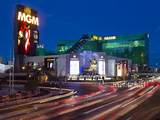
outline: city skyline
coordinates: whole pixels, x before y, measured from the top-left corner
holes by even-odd
[[[158,5],[159,1],[157,0],[153,3],[151,0],[147,1],[143,0],[140,1],[136,0],[130,2],[126,0],[122,2],[116,0],[108,1],[103,0],[99,2],[95,0],[93,1],[89,0],[77,1],[76,2],[72,0],[68,1],[52,1],[48,0],[49,1],[36,0],[32,3],[28,0],[14,0],[16,1],[9,0],[5,1],[3,0],[0,9],[0,14],[3,16],[0,23],[1,28],[0,30],[2,37],[1,37],[3,44],[1,44],[0,56],[8,60],[11,56],[12,45],[13,35],[13,19],[14,17],[16,4],[20,4],[25,5],[37,10],[39,15],[40,23],[40,40],[48,50],[52,51],[56,49],[56,45],[58,40],[71,40],[80,39],[81,35],[87,33],[91,34],[95,34],[103,36],[112,35],[122,35],[131,34],[142,33],[146,32],[150,34],[150,55],[151,65],[157,62],[160,60],[159,55],[159,49],[158,44],[160,44],[159,40],[160,26],[159,22],[160,20],[160,16],[157,11],[159,10]],[[63,2],[64,4],[60,3]]]

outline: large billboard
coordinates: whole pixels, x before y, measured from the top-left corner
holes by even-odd
[[[115,76],[115,68],[116,70],[115,66],[116,62],[114,59],[109,59],[108,61],[108,65],[107,69],[108,73],[108,76],[112,77]]]
[[[101,75],[105,75],[105,60],[99,60],[98,65],[98,74]]]
[[[15,24],[15,33],[16,43],[15,41],[16,47],[16,54],[23,55],[29,55],[27,56],[35,55],[36,53],[36,47],[39,40],[39,33],[38,29],[39,23],[39,19],[37,15],[37,11],[34,10],[28,7],[20,5],[17,5],[16,11]]]
[[[71,60],[70,63],[70,75],[79,75],[79,61],[77,60]]]

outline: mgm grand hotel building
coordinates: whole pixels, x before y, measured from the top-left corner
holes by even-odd
[[[57,44],[57,48],[55,52],[49,52],[40,44],[39,39],[40,32],[39,31],[39,25],[40,25],[39,21],[38,12],[35,10],[26,6],[20,5],[16,5],[16,11],[14,21],[14,38],[15,42],[14,46],[15,64],[15,71],[28,70],[28,68],[36,69],[39,68],[44,68],[43,70],[47,73],[49,73],[55,76],[64,76],[72,79],[73,77],[78,76],[80,79],[80,76],[94,76],[113,77],[118,77],[116,76],[123,77],[128,76],[129,72],[131,72],[133,68],[131,67],[134,65],[148,65],[148,45],[149,35],[145,33],[143,34],[128,35],[120,36],[107,36],[87,35],[83,35],[80,39],[74,40],[69,40],[59,41]]]
[[[148,51],[149,35],[146,33],[143,34],[137,34],[121,36],[108,36],[86,35],[82,36],[79,40],[66,40],[62,41],[62,40],[58,42],[57,47],[55,54],[48,54],[43,47],[37,47],[37,49],[36,56],[30,56],[25,57],[24,62],[25,64],[33,62],[33,65],[41,65],[46,67],[48,71],[53,71],[56,76],[66,76],[70,79],[78,79],[75,77],[79,76],[79,79],[85,80],[82,76],[90,76],[99,75],[105,77],[105,78],[110,77],[125,77],[129,75],[129,74],[132,70],[136,71],[138,66],[148,65]]]

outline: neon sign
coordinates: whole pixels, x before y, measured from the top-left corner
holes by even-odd
[[[112,40],[116,39],[116,36],[107,36],[102,39],[106,40]]]
[[[117,39],[116,36],[107,36],[103,37],[95,35],[93,35],[91,39],[94,40],[113,40]]]
[[[22,23],[22,24],[18,33],[18,45],[22,44],[21,43],[21,39],[25,39],[25,43],[23,44],[25,44],[24,49],[25,47],[25,53],[27,54],[29,51],[30,44],[31,30],[30,31],[29,27],[27,27],[26,23]]]
[[[36,51],[37,45],[39,41],[39,33],[38,29],[39,23],[39,19],[37,15],[37,11],[36,11],[33,9],[26,6],[21,5],[17,5],[16,11],[16,15],[15,20],[16,21],[15,28],[16,42],[14,43],[18,46],[14,46],[17,48],[17,52],[18,54],[31,56],[36,55]]]
[[[39,25],[39,21],[38,17],[32,16],[31,15],[20,12],[18,12],[18,18],[16,18],[20,21],[23,21],[28,23],[29,24],[37,25],[38,26]]]

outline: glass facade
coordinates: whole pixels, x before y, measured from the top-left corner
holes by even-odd
[[[67,41],[62,41],[58,42],[57,47],[57,53],[61,54],[64,53],[75,44],[77,40],[65,40]]]
[[[81,47],[79,51],[89,50],[97,52],[105,52],[107,55],[119,57],[131,59],[133,63],[138,64],[148,64],[148,51],[149,37],[147,33],[143,33],[145,34],[140,34],[121,36],[117,36],[101,37],[97,37],[93,36],[97,39],[93,39],[93,37],[90,38],[92,39],[86,43],[86,44]],[[59,41],[57,48],[57,52],[60,54],[65,53],[65,51],[71,47],[73,46],[76,41],[61,41],[60,43]]]

